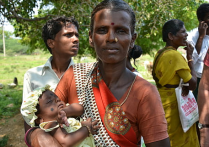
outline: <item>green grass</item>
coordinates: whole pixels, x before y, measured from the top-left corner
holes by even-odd
[[[23,54],[25,54],[27,51],[29,47],[21,44],[19,39],[15,39],[9,38],[10,39],[5,39],[5,43],[6,53],[8,55]],[[3,53],[3,42],[1,38],[0,41],[0,53]]]
[[[0,83],[4,85],[3,89],[0,89],[0,118],[10,117],[18,113],[19,111],[22,100],[22,96],[23,82],[24,73],[29,69],[33,67],[38,66],[44,64],[50,55],[51,54],[43,54],[43,53],[39,55],[30,55],[12,56],[8,56],[4,57],[3,54],[0,54],[0,72],[1,74],[0,79]],[[13,81],[14,77],[17,77],[18,81],[18,86],[14,88],[10,89],[7,84],[13,83]]]
[[[21,105],[22,99],[23,79],[25,73],[28,69],[44,64],[51,55],[49,53],[47,54],[42,53],[44,52],[40,52],[40,54],[36,55],[28,55],[8,56],[4,57],[3,54],[0,54],[0,71],[1,75],[0,78],[0,82],[4,85],[4,89],[0,89],[0,119],[10,117],[18,113]],[[142,76],[153,84],[154,84],[154,82],[150,73],[148,73],[144,66],[144,61],[149,60],[147,61],[151,61],[154,59],[148,55],[144,55],[137,60],[136,61],[137,69],[142,75]],[[95,62],[96,60],[92,58],[90,57],[92,56],[86,56],[88,57],[80,60],[76,58],[72,59],[76,62],[74,63],[81,62]],[[18,86],[12,89],[8,88],[8,84],[13,82],[14,77],[17,77],[18,81]]]

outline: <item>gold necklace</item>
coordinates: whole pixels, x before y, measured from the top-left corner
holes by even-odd
[[[126,97],[122,103],[119,105],[121,106],[125,103],[129,95],[133,85],[137,76],[137,74],[134,79],[130,88]]]

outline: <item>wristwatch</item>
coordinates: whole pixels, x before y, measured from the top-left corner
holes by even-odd
[[[205,128],[209,128],[209,124],[204,124],[198,123],[198,128],[200,129]]]

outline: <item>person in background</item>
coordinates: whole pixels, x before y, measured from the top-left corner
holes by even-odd
[[[25,74],[24,76],[23,93],[23,98],[22,102],[24,102],[28,94],[35,89],[40,87],[44,87],[47,83],[49,85],[54,89],[55,89],[58,83],[64,74],[67,69],[72,65],[74,64],[72,57],[76,56],[78,52],[79,46],[79,26],[77,21],[72,17],[69,17],[59,16],[47,21],[42,30],[42,37],[44,41],[47,48],[51,54],[52,55],[45,64],[28,70]],[[36,131],[41,133],[38,136],[38,137],[42,138],[42,132],[44,136],[45,135],[49,135],[38,129],[36,128],[30,128],[30,126],[25,123],[24,122],[25,130],[26,131],[28,131],[28,136],[33,131],[36,129],[38,130]],[[50,138],[50,139],[44,141],[47,142],[51,143],[53,142],[57,142],[54,138]]]
[[[134,64],[136,67],[135,60],[141,56],[142,52],[142,50],[140,46],[136,45],[135,44],[133,48],[129,50],[127,58],[126,67],[131,71],[137,75],[141,77],[143,76],[133,67],[131,63],[131,59],[133,58],[134,62]]]
[[[195,72],[196,70],[197,80],[197,86],[193,93],[197,101],[198,95],[199,83],[201,79],[204,65],[203,61],[205,57],[207,51],[209,47],[209,8],[209,3],[203,3],[198,7],[197,12],[196,12],[199,23],[199,24],[198,28],[196,28],[189,33],[188,40],[189,41],[191,42],[194,48],[193,56],[192,56]],[[200,133],[198,127],[198,121],[196,124],[197,128],[197,132],[199,140],[200,140]]]
[[[192,56],[194,67],[197,77],[197,86],[195,90],[193,92],[196,99],[197,101],[198,93],[198,89],[200,80],[202,76],[203,67],[204,65],[203,61],[205,57],[207,51],[209,47],[209,27],[208,29],[209,21],[209,3],[203,3],[198,7],[197,12],[196,12],[199,23],[199,24],[198,28],[196,28],[189,33],[188,40],[193,45],[194,49],[193,55]]]
[[[206,54],[206,56],[204,60],[204,66],[201,80],[200,81],[198,93],[198,100],[199,118],[199,122],[198,127],[200,131],[200,143],[201,147],[209,147],[209,112],[209,75],[209,49]]]
[[[181,20],[173,19],[166,22],[163,26],[162,32],[163,40],[166,43],[164,48],[159,50],[155,56],[153,64],[153,70],[152,74],[157,86],[158,90],[160,94],[165,113],[165,115],[168,125],[168,131],[170,142],[172,147],[199,147],[198,137],[197,136],[195,123],[186,133],[184,133],[180,120],[177,100],[175,92],[175,88],[179,86],[180,79],[183,79],[184,83],[189,83],[188,88],[183,88],[183,95],[187,95],[190,90],[194,90],[196,87],[196,75],[193,66],[193,62],[192,57],[193,49],[192,45],[187,42],[187,35],[186,30],[184,24]],[[187,62],[185,59],[177,50],[180,46],[185,46]]]

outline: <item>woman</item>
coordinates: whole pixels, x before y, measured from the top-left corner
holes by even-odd
[[[135,30],[135,14],[128,4],[121,0],[107,0],[103,1],[95,7],[91,15],[91,22],[89,36],[90,45],[95,49],[98,58],[98,62],[92,65],[88,64],[78,64],[68,70],[63,77],[58,86],[55,92],[63,101],[72,103],[78,101],[85,107],[84,119],[90,117],[94,120],[99,120],[99,124],[101,127],[97,135],[94,135],[96,145],[105,146],[122,146],[126,147],[131,146],[137,146],[138,143],[143,135],[147,147],[156,146],[169,146],[169,142],[166,125],[160,99],[155,87],[148,82],[132,73],[131,71],[126,68],[126,59],[129,49],[133,48],[136,37]],[[155,111],[154,114],[151,112]]]
[[[199,147],[196,131],[195,124],[185,133],[183,131],[180,120],[179,115],[176,95],[175,93],[175,89],[178,85],[181,77],[185,83],[189,83],[189,87],[183,89],[183,95],[187,95],[189,90],[194,90],[196,86],[196,76],[193,67],[192,58],[193,48],[187,41],[187,35],[186,30],[184,24],[181,20],[173,19],[168,21],[164,24],[162,32],[163,40],[166,44],[164,48],[158,51],[155,57],[154,61],[153,74],[153,78],[154,78],[160,94],[166,116],[166,118],[168,125],[168,132],[171,144],[171,146],[176,147]],[[185,46],[187,61],[185,59],[177,50],[181,46]]]
[[[140,46],[136,45],[135,44],[133,48],[129,50],[127,58],[126,67],[131,71],[137,75],[141,77],[143,76],[133,67],[131,63],[131,59],[133,58],[135,67],[136,65],[135,64],[135,60],[141,56],[142,52],[142,50]]]
[[[127,147],[132,147],[140,145],[141,136],[143,136],[147,147],[169,147],[170,145],[167,130],[167,124],[164,115],[163,109],[157,89],[151,84],[145,80],[137,76],[128,69],[126,67],[126,59],[129,49],[133,48],[136,37],[135,30],[135,14],[128,4],[121,0],[105,0],[98,4],[94,9],[91,15],[91,22],[89,36],[89,40],[90,44],[95,50],[98,58],[98,62],[91,64],[78,64],[68,69],[58,85],[55,92],[58,97],[65,102],[72,103],[78,102],[84,106],[85,113],[84,113],[83,118],[85,119],[89,117],[95,120],[99,120],[98,125],[102,127],[99,129],[98,134],[94,136],[96,146],[101,146],[112,147],[116,146]]]

